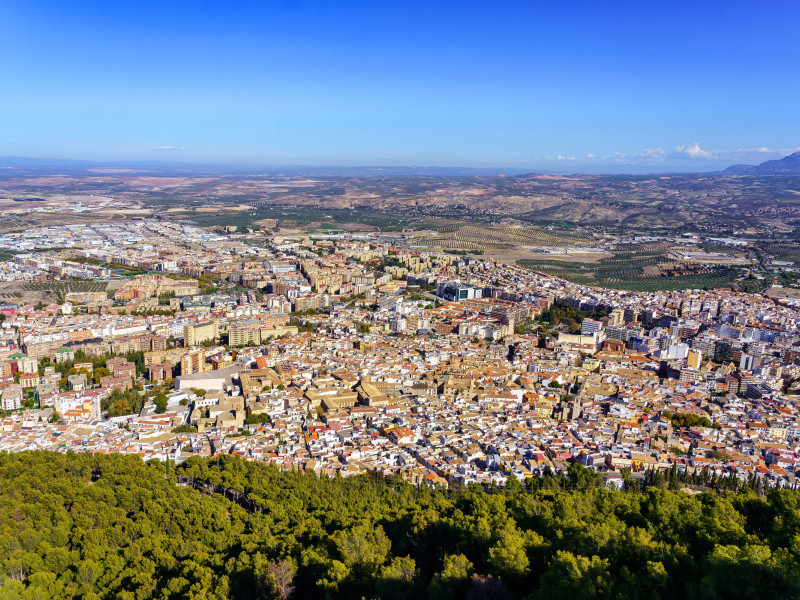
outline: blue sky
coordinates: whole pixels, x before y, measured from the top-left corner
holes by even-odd
[[[3,0],[0,11],[0,155],[118,160],[156,160],[258,164],[504,166],[566,171],[709,170],[737,162],[758,163],[800,148],[800,42],[800,3],[790,0],[767,2],[539,2],[279,1],[243,2],[123,2]]]

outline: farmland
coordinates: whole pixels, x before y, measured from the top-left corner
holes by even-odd
[[[414,233],[411,242],[413,246],[463,254],[483,255],[505,262],[510,262],[529,257],[533,249],[540,249],[569,248],[575,251],[599,244],[597,240],[580,231],[568,231],[560,227],[547,227],[508,225],[495,225],[442,220],[433,226]]]
[[[698,267],[688,268],[670,261],[668,253],[671,246],[664,243],[634,246],[630,246],[608,258],[604,258],[595,263],[567,262],[558,260],[538,259],[520,259],[516,263],[524,267],[582,284],[637,291],[667,291],[671,290],[731,287],[742,274],[741,269],[729,267]]]
[[[589,245],[592,241],[587,236],[560,232],[532,226],[485,226],[470,224],[464,224],[459,226],[453,225],[440,228],[436,236],[425,239],[425,243],[436,247],[459,250],[476,250],[487,251],[529,247],[543,248],[561,246]]]
[[[23,287],[26,291],[50,291],[62,294],[73,292],[105,292],[107,287],[107,282],[101,281],[35,281],[24,284]]]
[[[63,302],[65,295],[70,292],[104,292],[108,290],[109,282],[103,281],[92,281],[68,280],[66,281],[35,281],[27,282],[12,288],[0,290],[0,295],[4,292],[11,294],[28,302],[34,302],[39,300]]]
[[[370,210],[329,209],[312,207],[297,208],[276,206],[259,207],[244,211],[236,211],[220,207],[219,212],[202,212],[195,210],[184,210],[169,213],[170,218],[189,220],[203,227],[213,227],[223,225],[241,227],[250,227],[258,221],[266,219],[277,219],[279,228],[306,228],[313,225],[326,224],[337,225],[350,224],[352,229],[391,231],[400,231],[407,227],[413,227],[413,221],[398,215],[385,214]]]
[[[787,242],[783,243],[770,243],[759,245],[762,252],[778,261],[792,262],[796,266],[800,265],[800,244],[795,242]]]
[[[74,222],[119,219],[135,214],[150,214],[158,218],[187,218],[205,226],[246,226],[263,219],[278,219],[280,227],[303,229],[310,223],[344,224],[387,231],[438,229],[449,220],[485,225],[514,219],[529,225],[549,227],[565,224],[618,234],[645,233],[664,235],[699,233],[710,236],[744,235],[754,239],[765,236],[792,239],[800,235],[800,175],[730,175],[722,174],[668,175],[553,175],[530,173],[493,173],[485,170],[355,169],[317,168],[241,171],[226,173],[202,169],[177,172],[167,166],[148,168],[147,173],[98,173],[92,170],[59,167],[56,178],[51,167],[31,166],[0,173],[0,197],[7,197],[12,213],[0,228],[19,230],[29,226],[59,224],[70,206],[63,198],[83,203],[90,212],[70,212],[69,219]],[[36,207],[13,201],[34,197],[55,207],[53,212],[33,211]]]

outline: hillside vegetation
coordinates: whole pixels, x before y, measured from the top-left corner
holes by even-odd
[[[581,600],[595,598],[796,598],[800,592],[800,494],[776,490],[763,499],[751,491],[726,495],[710,492],[694,495],[653,486],[642,491],[615,492],[602,489],[594,473],[575,467],[567,477],[540,479],[529,489],[516,483],[503,490],[464,489],[452,491],[422,489],[365,475],[344,479],[319,478],[312,474],[283,473],[274,468],[229,457],[207,461],[194,458],[176,469],[162,463],[143,464],[136,456],[32,453],[0,454],[0,599],[97,598],[143,599],[148,598],[516,598]]]

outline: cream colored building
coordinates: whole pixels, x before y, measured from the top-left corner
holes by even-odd
[[[188,347],[200,344],[206,341],[212,341],[219,338],[219,324],[217,320],[213,320],[207,323],[192,325],[188,325],[184,326],[184,346]]]

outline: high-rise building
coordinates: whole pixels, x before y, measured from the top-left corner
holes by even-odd
[[[600,321],[596,321],[592,319],[587,318],[582,321],[581,328],[581,335],[586,336],[590,336],[597,332],[601,331],[602,324]]]
[[[205,371],[205,351],[202,349],[195,349],[182,355],[181,360],[181,375],[188,375],[198,373]]]
[[[609,315],[609,320],[608,322],[609,326],[613,326],[617,327],[621,326],[625,324],[625,310],[622,308],[614,308]]]
[[[217,320],[213,320],[207,323],[192,325],[188,325],[184,326],[184,347],[189,347],[200,344],[206,341],[212,341],[219,337],[219,324]]]

